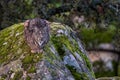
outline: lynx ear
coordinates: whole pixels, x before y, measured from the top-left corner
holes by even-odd
[[[26,20],[24,23],[24,27],[28,27],[29,25],[30,20]]]

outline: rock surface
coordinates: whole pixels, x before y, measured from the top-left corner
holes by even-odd
[[[24,23],[16,24],[1,31],[0,32],[0,79],[5,80],[94,80],[94,73],[93,73],[91,64],[87,56],[87,54],[84,48],[81,43],[81,42],[76,36],[73,30],[67,26],[59,23],[52,22],[51,24],[50,22],[50,39],[49,43],[45,46],[43,53],[34,53],[36,54],[31,53],[30,49],[26,43],[24,39],[23,32],[23,24]]]

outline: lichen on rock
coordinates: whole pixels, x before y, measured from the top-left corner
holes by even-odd
[[[23,23],[13,25],[1,31],[0,32],[0,75],[0,79],[7,80],[5,79],[16,80],[24,79],[27,80],[51,80],[94,80],[94,73],[93,73],[91,64],[87,56],[87,54],[79,39],[75,34],[75,33],[72,29],[65,25],[59,23],[51,22],[50,25],[50,40],[48,44],[44,47],[44,49],[43,53],[34,53],[36,54],[31,53],[29,46],[26,44],[23,33]],[[20,74],[22,75],[17,75]]]

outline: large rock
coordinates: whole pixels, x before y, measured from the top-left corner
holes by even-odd
[[[11,80],[94,80],[94,74],[92,70],[91,64],[87,56],[87,54],[81,43],[81,42],[75,35],[74,31],[72,31],[72,29],[65,25],[63,25],[59,23],[53,23],[55,22],[49,24],[51,28],[50,31],[50,39],[49,43],[45,46],[43,53],[31,53],[29,46],[26,43],[24,39],[23,32],[23,23],[17,24],[14,25],[1,31],[0,32],[0,79]]]

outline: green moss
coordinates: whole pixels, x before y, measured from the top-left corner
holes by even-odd
[[[14,60],[19,58],[22,52],[22,46],[24,45],[23,34],[22,36],[23,32],[23,24],[19,23],[21,24],[16,24],[1,31],[0,32],[0,48],[1,46],[0,53],[0,63],[1,65],[4,61],[4,63],[8,63],[9,61]],[[21,52],[19,54],[19,52],[21,48]],[[20,29],[21,32],[19,32]]]
[[[92,69],[92,65],[90,61],[86,55],[80,52],[78,52],[81,57],[83,58],[86,63],[87,68],[88,68],[90,73],[91,73],[94,78],[95,78],[95,75]]]
[[[74,48],[72,44],[69,40],[68,37],[67,37],[63,35],[59,36],[61,37],[54,36],[52,37],[52,41],[54,44],[59,54],[63,57],[64,55],[65,49],[64,51],[63,46],[66,46],[71,52],[75,52],[77,48],[74,46]]]
[[[44,56],[45,54],[44,59],[46,60],[51,64],[55,64],[53,60],[60,60],[60,57],[55,55],[53,55],[53,51],[51,50],[53,46],[55,49],[54,45],[51,44],[51,41],[45,46],[44,51],[45,51]],[[47,53],[49,53],[49,57],[48,54]],[[57,52],[57,51],[56,50],[56,52]]]
[[[32,66],[31,66],[29,70],[26,72],[31,73],[35,73],[36,71],[36,69],[34,65]]]
[[[32,54],[33,58],[33,62],[36,63],[42,59],[43,55],[42,53],[37,53],[39,54]]]
[[[28,53],[22,61],[22,65],[23,63],[22,68],[23,66],[24,70],[28,70],[31,64],[34,64],[33,59],[34,56],[33,56],[29,54]]]
[[[22,66],[25,71],[27,71],[29,68],[30,64],[23,64]]]
[[[71,66],[66,65],[71,72],[72,74],[75,79],[76,80],[89,80],[89,79],[86,74],[87,73],[79,73]]]
[[[63,44],[60,39],[56,39],[58,38],[54,36],[50,39],[53,39],[50,41],[52,41],[56,49],[61,57],[62,58],[64,56],[64,52],[66,52],[62,49],[63,45]]]
[[[16,72],[14,78],[11,80],[17,80],[21,79],[22,75],[23,77],[23,72],[21,70],[20,72]]]
[[[2,75],[1,75],[3,79],[4,79],[8,76],[4,74]]]
[[[22,59],[23,64],[28,64],[33,63],[33,57],[35,57],[29,54],[28,55],[27,54],[23,60]]]
[[[7,79],[1,78],[0,79],[1,80],[5,80]]]
[[[38,60],[39,62],[42,57],[42,54],[38,53],[39,54],[35,53],[34,54],[32,53],[30,54],[25,54],[25,57],[22,61],[23,66],[22,64],[22,66],[24,70],[28,71],[28,73],[31,73],[36,71],[35,66],[34,68],[35,65],[34,64],[38,62]]]
[[[32,77],[28,76],[27,75],[26,80],[31,80],[31,78]]]
[[[115,73],[112,71],[100,71],[102,72],[97,72],[95,73],[96,77],[96,78],[103,77],[107,77],[105,76],[109,77],[114,76]]]
[[[28,54],[29,53],[25,54],[25,57],[22,61],[23,64],[29,64],[38,62],[42,57],[43,55],[40,53],[31,53],[31,52]]]

